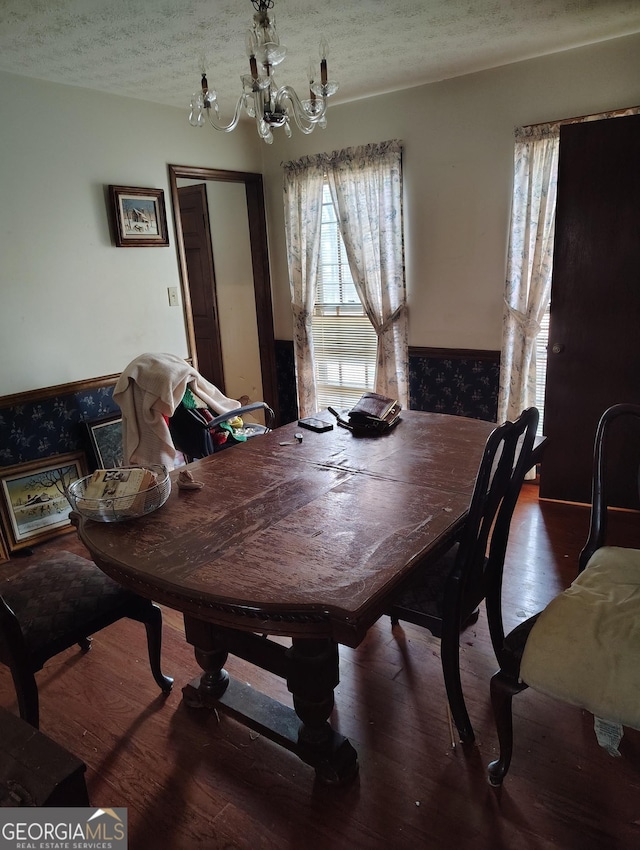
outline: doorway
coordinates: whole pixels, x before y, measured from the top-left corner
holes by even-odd
[[[230,397],[265,401],[278,413],[272,306],[262,176],[253,173],[170,165],[169,171],[189,353],[195,368]]]

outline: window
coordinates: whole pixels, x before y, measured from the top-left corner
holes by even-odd
[[[301,416],[312,416],[329,401],[344,409],[374,384],[377,391],[392,396],[408,407],[408,328],[404,274],[402,226],[402,144],[396,139],[313,156],[283,165],[283,191],[288,268],[294,318],[294,353],[298,406]],[[362,277],[355,282],[366,301],[366,313],[356,297],[356,290],[347,267],[345,244],[352,259],[362,268]],[[318,253],[312,259],[305,253],[311,244]],[[384,220],[385,240],[376,237]],[[330,199],[339,198],[336,208],[335,214]],[[380,345],[374,329],[379,332],[384,344]],[[322,398],[317,397],[320,383]]]
[[[329,187],[325,182],[323,197],[319,280],[312,322],[312,331],[315,354],[315,369],[319,409],[332,406],[342,409],[352,407],[365,390],[373,390],[377,355],[377,335],[365,312],[353,282]]]
[[[539,409],[540,415],[538,427],[538,435],[541,436],[543,432],[543,422],[546,382],[547,354],[549,335],[550,308],[548,304],[546,310],[540,324],[541,329],[536,339],[535,357],[536,361],[536,399],[535,406]]]

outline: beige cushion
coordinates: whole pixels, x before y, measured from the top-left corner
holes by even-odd
[[[534,689],[586,709],[599,717],[618,722],[629,727],[640,728],[640,550],[604,546],[595,552],[586,568],[567,590],[554,599],[540,615],[527,641],[520,669],[521,679]]]

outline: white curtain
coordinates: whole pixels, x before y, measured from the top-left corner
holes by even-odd
[[[288,163],[284,170],[284,203],[286,240],[292,309],[294,321],[293,336],[299,413],[302,418],[317,412],[317,393],[313,352],[312,324],[313,310],[316,294],[319,265],[324,165],[319,161],[307,160],[297,163]]]
[[[401,146],[397,140],[343,151],[339,157],[332,158],[327,176],[353,279],[366,313],[377,334],[378,344],[375,384],[375,391],[398,400],[406,408],[408,403],[408,324],[404,267],[403,236]]]
[[[522,410],[536,403],[536,371],[535,342],[550,298],[556,202],[559,141],[559,124],[516,129],[513,201],[504,304],[500,383],[498,406],[498,422],[517,418]]]
[[[294,322],[294,340],[300,413],[304,416],[314,413],[317,407],[315,378],[308,372],[313,370],[313,352],[310,332],[311,318],[317,283],[322,183],[325,175],[329,184],[353,279],[366,313],[377,334],[378,344],[375,390],[400,401],[404,408],[408,407],[408,324],[404,267],[402,197],[401,142],[394,140],[305,158],[295,163],[285,163],[285,218]],[[314,251],[314,257],[306,257],[303,251]]]

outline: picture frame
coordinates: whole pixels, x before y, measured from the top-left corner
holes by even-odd
[[[161,247],[169,245],[164,197],[164,193],[162,189],[143,188],[109,185],[109,193],[114,240],[117,247]]]
[[[0,531],[0,564],[7,562],[9,559],[9,555],[7,546],[1,528]]]
[[[69,518],[71,508],[63,491],[71,482],[88,475],[84,452],[74,452],[0,468],[0,513],[4,535],[10,553],[28,547],[65,532],[72,528]]]
[[[86,430],[87,459],[91,470],[122,467],[124,464],[122,413],[118,412],[110,415],[83,422]]]

